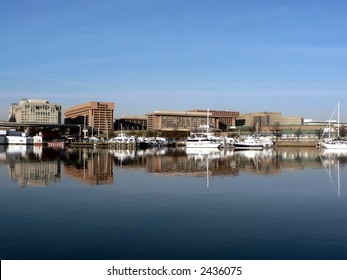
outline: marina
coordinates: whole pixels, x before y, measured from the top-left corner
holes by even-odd
[[[186,279],[282,279],[311,278],[315,280],[344,277],[347,273],[347,164],[346,1],[126,1],[4,1],[0,9],[1,20],[0,85],[0,256],[3,263],[1,277],[5,280],[31,279],[44,280],[48,278],[85,280],[121,278]]]

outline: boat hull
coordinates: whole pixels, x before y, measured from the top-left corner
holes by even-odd
[[[203,141],[197,142],[188,142],[187,140],[186,145],[186,147],[189,148],[219,148],[220,144],[219,143]]]
[[[234,144],[234,149],[239,150],[263,150],[264,146],[260,144],[256,144],[252,145],[250,144],[234,143]]]
[[[320,144],[322,148],[328,149],[343,150],[347,150],[347,143],[343,142],[342,143],[340,142],[334,142],[332,143],[322,143]]]

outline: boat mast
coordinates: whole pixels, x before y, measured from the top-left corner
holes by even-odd
[[[207,108],[207,136],[209,132],[209,108]]]
[[[340,159],[338,156],[337,166],[338,164],[338,184],[337,189],[338,197],[340,197]]]
[[[340,111],[339,113],[340,109],[340,104],[338,101],[338,120],[337,133],[337,137],[339,140],[340,130]]]
[[[206,168],[207,172],[206,177],[206,184],[208,189],[209,187],[209,155],[207,155],[207,159]]]

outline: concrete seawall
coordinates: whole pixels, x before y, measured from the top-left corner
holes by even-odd
[[[302,140],[298,139],[300,140],[281,140],[275,141],[276,145],[276,146],[281,147],[316,147],[318,143],[318,140]]]
[[[81,142],[74,142],[70,144],[70,147],[75,148],[94,148],[113,149],[132,149],[136,148],[136,145],[133,143],[128,143],[130,144],[124,143],[101,143]]]

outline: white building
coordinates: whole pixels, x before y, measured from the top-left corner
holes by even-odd
[[[46,100],[25,99],[21,99],[19,103],[12,103],[10,108],[9,115],[9,120],[14,121],[18,123],[33,123],[56,124],[60,124],[62,119],[62,108],[60,104],[51,103]]]

